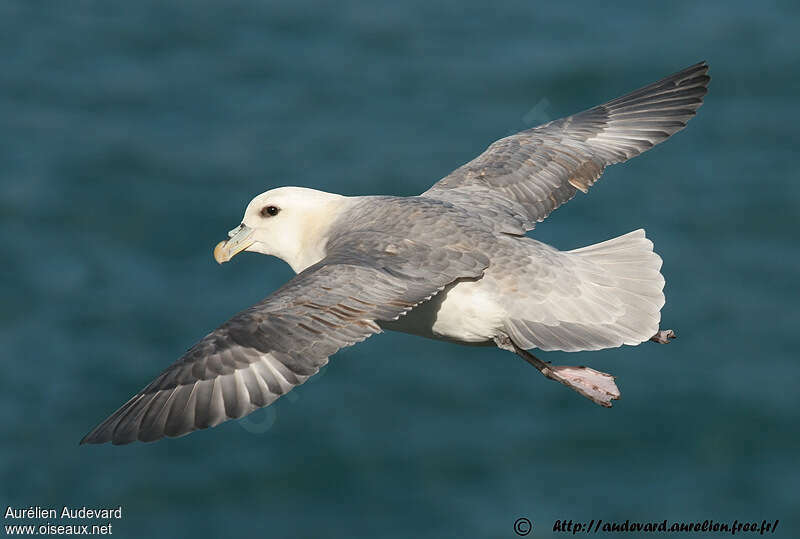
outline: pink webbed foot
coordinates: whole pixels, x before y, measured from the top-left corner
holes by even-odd
[[[536,368],[546,377],[559,382],[601,406],[606,407],[612,407],[612,401],[620,398],[621,393],[616,385],[614,376],[583,366],[554,366],[541,360],[526,350],[519,348],[509,337],[495,338],[495,341],[499,347],[514,352]]]
[[[563,384],[599,405],[605,407],[611,407],[613,400],[619,399],[621,394],[615,382],[615,377],[607,373],[602,372],[583,366],[549,366],[545,367],[550,373],[542,371],[544,375]]]
[[[661,344],[669,344],[670,340],[676,338],[676,335],[674,331],[670,329],[665,330],[659,330],[654,336],[650,338],[650,340]]]

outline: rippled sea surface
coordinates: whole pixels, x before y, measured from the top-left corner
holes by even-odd
[[[781,520],[775,537],[800,535],[798,299],[800,186],[797,164],[800,76],[797,4],[675,2],[655,8],[644,3],[430,2],[109,1],[44,2],[0,1],[0,368],[0,504],[5,507],[123,506],[124,517],[113,522],[113,535],[125,537],[515,537],[513,523],[522,516],[534,522],[531,537],[551,537],[556,519],[622,521]],[[664,261],[667,300],[662,322],[680,335],[669,347],[650,344],[592,353],[543,353],[545,360],[589,365],[616,375],[624,397],[610,410],[600,408],[543,377],[512,354],[386,333],[336,355],[320,376],[247,419],[178,439],[121,447],[76,445],[83,435],[217,324],[263,297],[292,276],[288,265],[250,253],[218,267],[210,250],[237,223],[249,198],[274,186],[297,185],[350,194],[416,194],[503,135],[601,103],[700,60],[708,60],[713,78],[706,103],[686,130],[643,156],[609,170],[587,196],[579,195],[536,228],[532,236],[567,250],[645,227]]]

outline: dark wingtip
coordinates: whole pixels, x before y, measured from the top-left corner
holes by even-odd
[[[705,80],[704,80],[706,87],[711,78],[709,74],[708,75],[709,66],[707,61],[703,60],[683,70],[683,72],[687,73],[695,71],[697,72],[697,75],[703,76]]]
[[[80,446],[90,444],[97,444],[104,443],[108,440],[103,440],[97,439],[96,434],[95,436],[96,429],[86,434],[80,441],[78,444]]]
[[[79,446],[86,445],[96,445],[108,443],[110,442],[113,445],[125,445],[137,440],[122,440],[113,438],[101,437],[97,436],[94,431],[92,431],[81,439],[81,440],[78,444]]]

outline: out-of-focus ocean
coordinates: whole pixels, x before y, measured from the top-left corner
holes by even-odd
[[[123,518],[112,522],[115,537],[515,537],[513,522],[522,516],[533,521],[532,537],[551,537],[556,519],[620,521],[779,521],[778,538],[800,535],[798,302],[800,185],[797,163],[800,80],[800,6],[796,3],[615,2],[410,2],[112,1],[46,2],[0,1],[0,351],[0,505],[6,507],[123,506]],[[236,224],[252,195],[290,184],[349,194],[416,194],[505,135],[603,102],[701,60],[709,61],[712,80],[706,102],[684,132],[627,164],[611,167],[588,195],[579,195],[536,228],[532,236],[567,250],[645,227],[663,260],[667,299],[662,322],[680,337],[667,347],[651,343],[593,353],[542,353],[543,360],[587,365],[615,374],[624,397],[608,411],[551,382],[512,354],[388,333],[338,353],[319,376],[250,418],[179,439],[121,447],[76,445],[80,438],[210,330],[291,278],[291,270],[279,260],[246,253],[220,268],[210,250]],[[3,524],[44,523],[5,518]]]

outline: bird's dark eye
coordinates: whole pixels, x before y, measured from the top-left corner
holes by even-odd
[[[280,210],[278,207],[270,205],[271,206],[267,206],[263,207],[260,213],[262,217],[274,216],[278,214]]]

